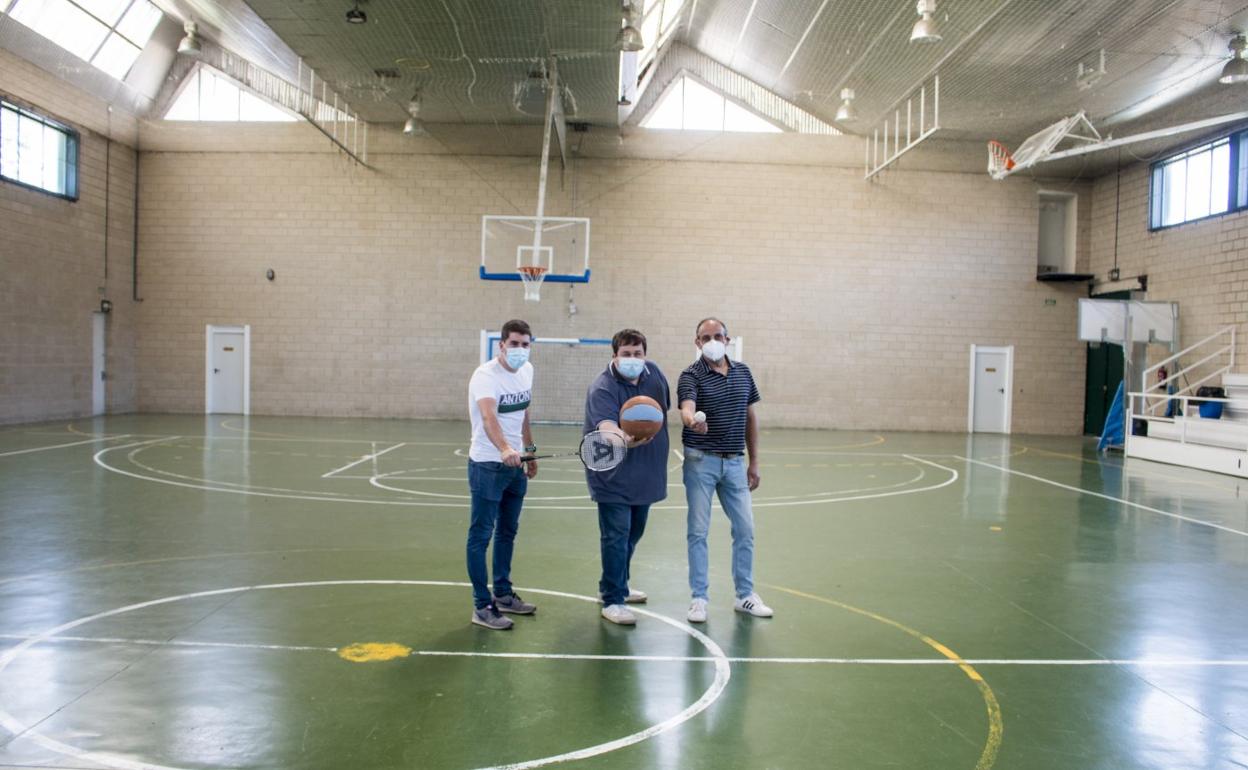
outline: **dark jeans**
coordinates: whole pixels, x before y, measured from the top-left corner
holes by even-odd
[[[629,593],[628,583],[631,560],[637,544],[643,535],[647,521],[650,505],[630,505],[622,503],[608,503],[598,502],[602,575],[599,588],[605,605],[622,604]]]
[[[512,594],[510,575],[514,544],[527,483],[523,467],[512,468],[497,462],[477,462],[470,460],[468,464],[468,478],[471,495],[471,516],[466,549],[467,570],[473,586],[474,605],[479,609],[492,602],[485,559],[485,554],[492,537],[494,541],[493,556],[494,595],[505,596]]]

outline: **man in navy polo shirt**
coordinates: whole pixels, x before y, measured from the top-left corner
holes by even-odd
[[[634,625],[637,619],[625,603],[644,603],[647,594],[629,588],[629,566],[637,544],[644,532],[650,506],[666,497],[669,443],[666,413],[671,403],[668,382],[657,365],[646,360],[647,344],[645,336],[635,329],[623,329],[612,338],[613,360],[594,381],[587,392],[584,431],[603,430],[619,432],[629,440],[630,448],[622,464],[608,472],[586,472],[591,497],[598,505],[602,572],[599,589],[603,603],[602,616],[610,622],[625,625]],[[664,409],[663,427],[651,439],[635,442],[618,425],[620,411],[626,400],[639,395],[650,396]]]
[[[712,495],[717,495],[731,523],[732,551],[732,572],[736,595],[734,610],[758,617],[770,617],[774,614],[753,589],[754,526],[750,494],[760,483],[758,459],[758,426],[753,405],[762,399],[746,364],[728,360],[725,348],[730,340],[725,324],[716,318],[705,318],[695,329],[695,342],[701,353],[697,361],[682,372],[678,382],[678,401],[684,428],[681,434],[685,452],[683,476],[688,506],[687,533],[689,573],[692,601],[687,617],[690,622],[706,622],[708,603],[708,557],[706,540],[710,524]]]

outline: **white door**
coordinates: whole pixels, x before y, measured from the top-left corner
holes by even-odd
[[[210,334],[209,368],[208,375],[210,379],[209,388],[210,398],[207,407],[207,413],[244,414],[244,402],[245,334],[240,331],[214,331]]]
[[[105,368],[106,358],[106,314],[97,311],[93,316],[92,392],[92,416],[106,413],[106,372]]]
[[[1010,357],[1008,351],[997,349],[979,349],[974,352],[974,375],[972,399],[973,405],[971,433],[1009,433],[1009,417]]]

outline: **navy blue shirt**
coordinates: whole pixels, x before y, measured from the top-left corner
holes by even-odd
[[[650,442],[630,449],[621,465],[609,471],[601,472],[585,471],[592,500],[597,502],[647,505],[664,499],[667,494],[667,469],[670,444],[667,429],[667,412],[671,406],[669,383],[656,364],[648,361],[636,385],[619,375],[612,363],[596,377],[588,389],[585,412],[584,433],[596,430],[601,421],[608,420],[618,423],[621,408],[628,399],[640,395],[649,396],[659,403],[664,412],[662,427]]]
[[[692,399],[696,404],[696,410],[704,412],[707,418],[708,433],[702,435],[686,427],[682,432],[682,443],[686,446],[709,452],[743,453],[745,449],[746,426],[748,407],[762,399],[749,369],[744,363],[730,361],[727,376],[714,370],[704,357],[699,356],[698,360],[683,371],[678,382],[678,405]]]

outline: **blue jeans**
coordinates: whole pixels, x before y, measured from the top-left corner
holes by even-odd
[[[725,458],[693,448],[684,447],[683,478],[688,505],[687,524],[687,540],[690,588],[693,598],[708,599],[708,561],[707,540],[710,524],[712,495],[716,494],[731,524],[732,550],[732,573],[737,599],[753,593],[754,524],[744,456]]]
[[[511,468],[499,462],[477,462],[468,460],[468,479],[471,496],[471,516],[466,549],[467,570],[473,586],[474,605],[479,609],[492,603],[485,554],[492,537],[494,542],[493,555],[494,596],[506,596],[512,593],[510,574],[513,551],[524,496],[527,490],[527,481],[523,467]]]
[[[608,503],[598,502],[602,572],[599,587],[605,605],[623,604],[629,592],[628,582],[631,560],[637,544],[644,533],[650,505],[631,505],[623,503]]]

